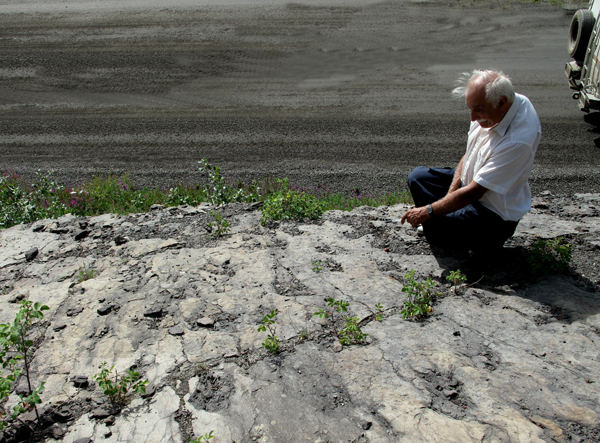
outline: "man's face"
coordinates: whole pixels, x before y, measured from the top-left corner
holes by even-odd
[[[481,81],[475,80],[468,86],[465,97],[467,105],[471,112],[471,121],[477,121],[482,128],[491,128],[497,125],[502,119],[510,107],[507,97],[503,96],[497,106],[493,106],[486,100],[485,93],[485,86]]]

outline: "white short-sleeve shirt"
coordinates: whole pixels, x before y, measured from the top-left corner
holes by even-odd
[[[504,220],[517,221],[531,209],[531,193],[528,181],[531,174],[535,154],[541,138],[541,126],[536,111],[527,97],[515,93],[515,98],[510,108],[500,123],[493,128],[485,129],[476,122],[471,123],[468,137],[467,148],[463,163],[461,179],[462,185],[466,186],[473,180],[488,190],[480,200],[481,204],[501,216]]]

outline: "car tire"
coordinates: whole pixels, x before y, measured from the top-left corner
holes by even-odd
[[[568,49],[569,55],[575,59],[581,65],[584,61],[589,40],[594,28],[595,20],[592,12],[588,9],[580,9],[575,12],[570,25],[568,43]]]

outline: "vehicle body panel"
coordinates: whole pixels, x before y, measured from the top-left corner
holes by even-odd
[[[587,47],[583,61],[573,61],[567,64],[565,68],[565,74],[569,80],[570,88],[576,91],[573,95],[573,98],[579,101],[579,106],[582,111],[588,112],[591,110],[600,110],[600,98],[599,94],[600,72],[600,20],[596,19],[600,16],[600,0],[591,0],[588,9],[593,14],[595,21],[589,39],[586,43]],[[572,44],[573,35],[571,33],[574,25],[572,21],[569,38],[571,39],[569,43]]]

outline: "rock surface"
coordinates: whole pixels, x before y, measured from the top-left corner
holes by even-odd
[[[107,215],[82,219],[68,216],[0,231],[0,323],[12,321],[22,299],[47,304],[43,340],[35,352],[32,368],[36,384],[46,381],[42,409],[50,423],[37,441],[184,442],[214,430],[214,442],[537,442],[598,441],[600,433],[600,301],[599,296],[600,196],[587,194],[567,199],[542,194],[500,257],[483,257],[432,248],[411,228],[397,223],[407,206],[359,208],[351,212],[329,211],[319,222],[259,225],[260,212],[241,204],[217,208],[231,224],[231,233],[219,238],[208,237],[204,228],[210,220],[207,207],[157,208],[149,213],[125,216]],[[104,360],[121,374],[135,365],[155,395],[135,396],[120,411],[114,410],[92,378]],[[523,254],[536,238],[564,237],[574,250],[569,272],[532,276]],[[360,318],[360,328],[369,335],[363,344],[341,346],[326,321],[312,315],[331,297],[349,302],[349,315]],[[433,278],[440,294],[430,315],[421,322],[402,318],[404,275],[413,268],[417,279]],[[281,341],[277,355],[270,355],[261,345],[268,334],[257,330],[263,316],[276,309],[275,332]],[[454,293],[445,276],[460,268],[469,280]],[[96,277],[80,282],[79,269],[94,269]],[[37,247],[39,255],[28,262],[24,253]],[[376,321],[376,304],[383,305],[382,321]],[[90,231],[84,238],[79,235],[81,225]],[[15,404],[14,393],[6,406]]]

